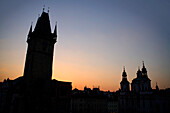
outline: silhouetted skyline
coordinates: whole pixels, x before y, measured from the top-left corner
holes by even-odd
[[[53,69],[53,78],[60,80],[72,81],[74,89],[76,87],[81,89],[85,86],[91,87],[96,86],[101,86],[101,89],[106,90],[116,90],[120,88],[121,74],[124,66],[126,66],[126,71],[128,76],[128,80],[131,82],[134,77],[136,77],[136,72],[139,66],[141,66],[143,59],[148,70],[148,75],[152,81],[152,87],[155,87],[157,82],[160,88],[165,88],[170,87],[170,75],[169,77],[170,72],[169,68],[170,62],[170,54],[169,50],[170,46],[169,30],[170,20],[170,1],[142,1],[138,2],[133,0],[129,1],[117,1],[107,0],[109,1],[95,0],[91,1],[75,0],[71,1],[67,0],[57,0],[45,1],[41,0],[33,1],[34,0],[26,1],[7,1],[0,1],[0,11],[1,15],[0,22],[0,82],[7,78],[13,79],[23,75],[26,51],[27,46],[26,43],[27,35],[32,21],[33,23],[33,29],[38,18],[38,14],[41,14],[44,3],[46,12],[50,6],[49,15],[51,19],[52,30],[57,20],[58,25],[58,43],[55,47]]]

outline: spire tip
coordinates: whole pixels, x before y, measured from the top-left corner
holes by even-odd
[[[43,13],[45,9],[45,5],[43,5]]]
[[[48,6],[48,14],[49,12],[50,6],[49,8]]]
[[[125,73],[125,66],[123,66],[123,69]]]
[[[144,61],[142,61],[143,65],[143,68],[145,66],[144,63]]]

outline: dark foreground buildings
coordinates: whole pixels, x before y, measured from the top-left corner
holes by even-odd
[[[118,113],[118,97],[116,93],[108,91],[106,92],[102,91],[101,92],[99,88],[94,88],[91,90],[90,88],[84,87],[84,90],[82,90],[74,89],[72,93],[72,107],[71,112],[74,113]]]
[[[49,17],[49,14],[43,11],[40,17],[38,18],[34,31],[32,31],[32,25],[31,25],[27,40],[28,45],[26,58],[25,65],[24,76],[18,78],[14,80],[10,80],[8,79],[3,81],[5,82],[1,83],[0,84],[0,113],[34,113],[32,112],[39,113],[52,113],[56,112],[61,113],[70,113],[71,92],[72,88],[71,82],[65,82],[54,80],[52,80],[52,68],[53,58],[54,44],[56,43],[57,37],[57,30],[56,25],[53,33],[51,33],[51,29]]]
[[[124,70],[122,76],[122,80],[120,84],[121,88],[119,92],[119,112],[122,113],[169,113],[170,107],[169,109],[170,101],[170,89],[160,90],[159,89],[156,83],[156,89],[152,89],[151,86],[151,81],[148,76],[146,67],[145,66],[143,61],[143,65],[142,70],[138,69],[136,78],[132,80],[131,87],[131,92],[129,87],[130,85],[130,84],[127,79],[127,75],[125,69]]]
[[[156,84],[156,89],[151,89],[151,81],[148,76],[144,63],[143,64],[142,70],[138,69],[136,78],[132,80],[130,92],[130,83],[127,78],[125,67],[122,76],[122,80],[120,83],[121,89],[116,92],[106,92],[102,91],[98,88],[91,89],[86,87],[82,90],[74,89],[72,92],[72,87],[71,82],[67,82],[52,80],[52,68],[54,45],[57,39],[57,29],[56,25],[54,31],[55,32],[51,33],[51,29],[49,17],[49,14],[43,11],[41,15],[38,19],[34,30],[32,32],[32,25],[31,25],[27,40],[28,46],[25,64],[24,76],[18,78],[14,80],[7,79],[0,83],[0,113],[64,113],[169,113],[170,107],[170,89],[160,90]]]
[[[137,77],[133,79],[131,84],[130,83],[127,78],[127,74],[124,67],[124,69],[122,75],[122,80],[120,84],[121,89],[115,92],[106,92],[102,91],[101,92],[99,88],[93,88],[93,91],[89,88],[85,87],[83,91],[76,89],[73,90],[72,95],[72,105],[71,109],[72,113],[169,113],[170,109],[170,88],[163,90],[159,89],[157,83],[155,89],[151,89],[151,81],[148,76],[146,67],[145,66],[143,61],[143,66],[141,70],[139,68],[137,72]],[[131,90],[130,91],[130,86],[131,86]]]

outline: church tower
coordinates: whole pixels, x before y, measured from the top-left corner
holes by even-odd
[[[142,61],[143,63],[142,73],[143,77],[147,77],[145,78],[149,77],[147,75],[147,70],[144,64],[144,61]]]
[[[129,81],[127,79],[127,73],[126,75],[125,66],[122,74],[122,81],[120,83],[121,87],[121,91],[125,92],[130,91],[129,88]]]
[[[138,70],[136,74],[137,74],[137,77],[132,80],[131,86],[131,90],[138,93],[141,92],[146,92],[151,91],[151,81],[148,77],[147,72],[147,70],[144,64],[144,60],[143,62],[143,66],[141,70],[142,70],[141,72],[139,67]]]

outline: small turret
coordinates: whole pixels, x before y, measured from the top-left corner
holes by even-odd
[[[147,77],[147,71],[144,64],[144,60],[143,62],[143,66],[142,71],[142,75]]]
[[[123,68],[122,79],[121,83],[120,81],[121,91],[129,91],[129,81],[127,79],[127,75],[125,69],[125,65]]]
[[[142,76],[142,72],[140,71],[140,67],[138,67],[137,76],[137,78],[141,78]]]
[[[125,70],[125,66],[124,65],[123,70],[122,77],[125,78],[127,78],[127,75]]]
[[[53,34],[53,39],[56,39],[57,41],[57,21],[56,23]]]
[[[159,88],[156,81],[156,91],[159,91]]]

